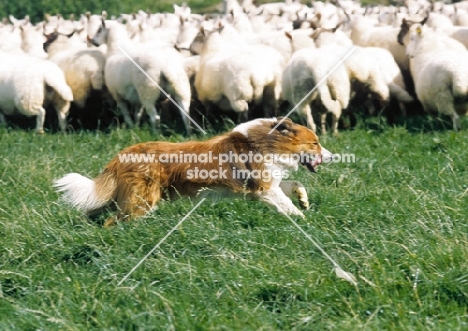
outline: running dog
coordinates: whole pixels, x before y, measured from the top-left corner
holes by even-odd
[[[298,196],[301,206],[307,208],[308,204],[307,194],[303,186],[297,181],[282,181],[292,170],[297,170],[299,164],[306,166],[309,171],[314,172],[324,157],[331,160],[332,154],[320,145],[319,140],[314,132],[285,118],[273,118],[271,119],[257,119],[239,125],[229,132],[201,142],[193,141],[179,143],[161,142],[146,142],[131,146],[121,151],[96,178],[90,179],[76,173],[70,173],[54,182],[54,187],[63,194],[63,198],[75,207],[88,215],[98,214],[108,209],[114,209],[117,213],[106,221],[104,226],[114,225],[116,221],[133,219],[146,214],[166,195],[172,198],[180,196],[199,197],[210,191],[220,195],[232,194],[245,196],[262,201],[283,214],[304,216],[289,198],[294,195]]]

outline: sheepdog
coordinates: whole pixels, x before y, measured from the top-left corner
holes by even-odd
[[[179,143],[161,142],[147,142],[134,145],[122,150],[97,177],[92,180],[76,173],[70,173],[54,182],[54,187],[63,194],[63,199],[89,216],[98,214],[110,209],[117,212],[105,222],[104,226],[110,226],[121,220],[129,220],[146,214],[164,197],[174,198],[179,196],[202,197],[214,192],[218,195],[242,195],[248,198],[262,201],[283,214],[304,216],[289,197],[298,196],[301,207],[308,208],[307,194],[303,186],[297,181],[284,181],[291,171],[297,170],[300,163],[313,173],[324,158],[332,159],[331,153],[321,146],[317,135],[309,129],[284,118],[271,119],[257,119],[239,125],[229,132],[201,142],[193,141]]]

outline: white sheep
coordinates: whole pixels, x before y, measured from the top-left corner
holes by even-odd
[[[318,104],[326,110],[321,110],[321,123],[322,133],[326,132],[326,117],[329,112],[332,116],[332,133],[337,134],[338,121],[342,113],[343,109],[347,108],[350,98],[350,81],[345,65],[340,65],[331,71],[335,65],[337,65],[342,58],[334,45],[326,45],[319,49],[315,49],[311,47],[302,49],[295,52],[283,72],[282,85],[282,91],[283,99],[289,101],[289,103],[298,107],[299,113],[306,117],[307,126],[316,132],[316,126],[312,116],[311,103]],[[326,75],[330,72],[332,73],[326,79]],[[315,88],[317,89],[312,93],[309,93]]]
[[[463,44],[468,50],[468,28],[466,27],[455,26],[450,28],[438,29],[439,31],[456,40]]]
[[[72,90],[74,99],[73,103],[80,108],[84,108],[87,100],[93,90],[97,91],[101,91],[104,85],[104,74],[105,58],[100,49],[86,48],[86,44],[77,45],[69,40],[72,35],[65,35],[55,32],[47,36],[47,40],[43,47],[48,52],[49,60],[57,64],[64,72],[67,83]]]
[[[363,92],[367,95],[369,92],[381,102],[387,104],[391,95],[398,98],[403,102],[407,102],[412,99],[405,90],[403,79],[400,70],[396,64],[391,53],[386,50],[381,48],[363,47],[356,46],[352,54],[345,60],[344,64],[347,70],[351,83],[355,83],[353,87],[354,92]],[[352,42],[344,33],[339,30],[333,29],[329,30],[325,29],[317,29],[321,32],[314,36],[315,42],[319,48],[326,45],[329,47],[336,47],[337,54],[344,54],[343,51],[350,48]],[[397,84],[402,84],[402,88],[393,81],[398,79]],[[358,88],[355,88],[358,83]]]
[[[397,100],[400,108],[404,115],[406,114],[406,104],[414,101],[413,97],[407,91],[403,76],[400,69],[392,55],[388,50],[382,48],[376,47],[365,47],[366,51],[373,55],[377,61],[381,70],[383,78],[389,89],[390,98]]]
[[[21,46],[23,51],[28,54],[44,59],[48,56],[44,51],[42,45],[44,41],[44,37],[43,33],[44,29],[42,24],[39,24],[35,26],[20,26],[22,42]]]
[[[432,12],[428,14],[428,18],[426,23],[428,27],[435,28],[441,28],[441,29],[453,27],[453,23],[450,18],[442,14]]]
[[[127,125],[134,126],[129,114],[127,103],[131,105],[144,108],[148,115],[153,128],[159,125],[160,118],[155,105],[162,92],[155,83],[164,91],[174,99],[178,106],[188,134],[190,130],[188,115],[191,97],[189,80],[183,65],[183,57],[173,48],[157,48],[133,44],[128,37],[125,27],[116,21],[104,21],[91,42],[97,46],[106,43],[108,50],[105,68],[105,83],[110,93],[116,102],[124,117]]]
[[[39,59],[26,55],[15,55],[4,53],[0,53],[0,109],[3,114],[10,115],[16,112],[28,116],[37,116],[36,125],[36,129],[38,133],[43,133],[43,127],[45,116],[45,110],[43,106],[46,101],[52,102],[57,112],[59,120],[59,124],[62,131],[66,130],[66,117],[73,97],[71,89],[66,83],[64,74],[55,64],[49,61]]]
[[[243,43],[238,34],[232,27],[225,26],[221,34],[216,31],[207,36],[203,30],[195,40],[192,50],[196,49],[195,45],[200,45],[200,38],[204,40],[200,56],[200,67],[195,79],[195,85],[198,96],[209,114],[212,103],[216,104],[224,110],[232,109],[245,119],[248,115],[249,103],[252,102],[256,105],[263,104],[265,116],[271,116],[276,110],[277,104],[281,91],[281,77],[283,58],[275,49],[265,45],[250,45]]]
[[[434,31],[440,32],[448,36],[448,40],[454,39],[461,43],[468,49],[468,28],[456,26],[445,28],[438,28]],[[407,34],[410,28],[414,24],[418,24],[424,25],[428,21],[429,15],[424,18],[416,19],[403,19],[400,28],[398,35],[398,41],[402,46],[406,38],[406,44],[408,39]]]
[[[409,33],[409,41],[406,47],[411,63],[411,72],[413,76],[417,96],[426,111],[437,111],[442,114],[452,116],[454,130],[460,129],[459,116],[468,113],[468,50],[460,43],[442,34],[437,33],[425,26],[419,24],[415,24],[411,26]]]
[[[374,26],[374,22],[365,17],[359,16],[354,18],[351,24],[351,39],[355,45],[367,47],[380,47],[390,51],[401,70],[405,72],[409,72],[409,60],[405,52],[405,48],[397,42],[397,37],[400,30],[399,28]]]
[[[0,51],[3,51],[13,53],[23,53],[22,48],[22,41],[21,32],[19,28],[22,25],[18,21],[14,20],[12,25],[8,24],[5,25],[0,28]]]

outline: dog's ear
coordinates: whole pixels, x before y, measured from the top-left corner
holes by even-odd
[[[276,124],[280,122],[285,123],[285,122],[290,124],[291,125],[293,124],[292,120],[287,117],[279,117],[277,118],[277,122]]]
[[[291,130],[293,123],[289,118],[278,117],[277,122],[272,126],[276,126],[277,124],[276,130],[283,135],[288,135],[292,132]],[[278,124],[279,122],[279,126]]]

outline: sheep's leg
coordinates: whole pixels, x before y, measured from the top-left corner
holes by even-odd
[[[307,127],[313,131],[314,132],[316,132],[316,125],[313,119],[312,112],[310,105],[311,104],[305,103],[300,109],[300,113],[301,113],[306,116],[306,119]]]
[[[191,134],[190,121],[190,117],[189,119],[190,113],[190,102],[185,102],[180,99],[181,98],[176,97],[175,100],[179,107],[178,107],[184,124],[187,134],[189,135]]]
[[[400,101],[398,102],[401,113],[401,115],[405,118],[407,117],[406,104]]]
[[[453,126],[454,131],[456,131],[456,132],[460,130],[460,116],[456,113],[458,112],[454,111],[452,116]]]
[[[372,116],[373,115],[376,113],[376,108],[374,104],[371,99],[369,99],[364,102],[366,108],[368,112],[368,115]]]
[[[203,112],[204,117],[208,120],[210,119],[213,113],[213,106],[211,102],[209,101],[204,101],[202,103],[204,110],[204,114]]]
[[[337,134],[338,136],[338,128],[339,116],[335,115],[337,114],[332,113],[332,134],[336,136]]]
[[[281,189],[285,194],[287,196],[291,198],[293,197],[297,197],[299,201],[301,206],[305,209],[309,208],[308,194],[307,193],[304,186],[298,181],[282,181],[279,185]]]
[[[248,111],[243,112],[239,113],[238,114],[238,123],[243,123],[248,121],[249,120],[248,115]]]
[[[249,108],[247,101],[243,100],[230,100],[230,103],[232,108],[235,112],[240,113],[247,112]]]
[[[55,106],[55,107],[57,114],[60,128],[62,132],[66,132],[66,118],[68,114],[70,106],[70,102],[69,101],[61,100],[57,100]]]
[[[266,86],[263,92],[263,113],[264,117],[276,117],[277,115],[277,100],[275,92],[275,86]]]
[[[145,110],[149,117],[149,119],[153,133],[154,133],[156,129],[160,130],[160,115],[158,115],[157,110],[154,104],[146,104],[144,107]]]
[[[325,112],[321,114],[321,135],[326,134],[327,129],[326,128],[326,123],[327,113]]]
[[[37,133],[42,134],[44,133],[43,127],[46,113],[45,109],[41,106],[40,106],[36,109],[35,113],[37,113],[36,120],[36,129]]]
[[[436,106],[440,114],[448,115],[452,115],[453,129],[454,131],[458,131],[460,127],[460,118],[456,111],[453,96],[452,91],[448,89],[444,89],[444,90],[439,92],[435,101]],[[431,109],[427,101],[426,102],[422,102],[423,106],[426,111]]]
[[[140,124],[141,118],[145,109],[143,108],[145,107],[140,107],[140,108],[135,114],[135,125],[137,128]]]
[[[117,105],[118,109],[122,112],[122,114],[124,117],[125,122],[129,128],[132,128],[133,126],[134,125],[129,113],[128,107],[125,101],[117,101]]]

